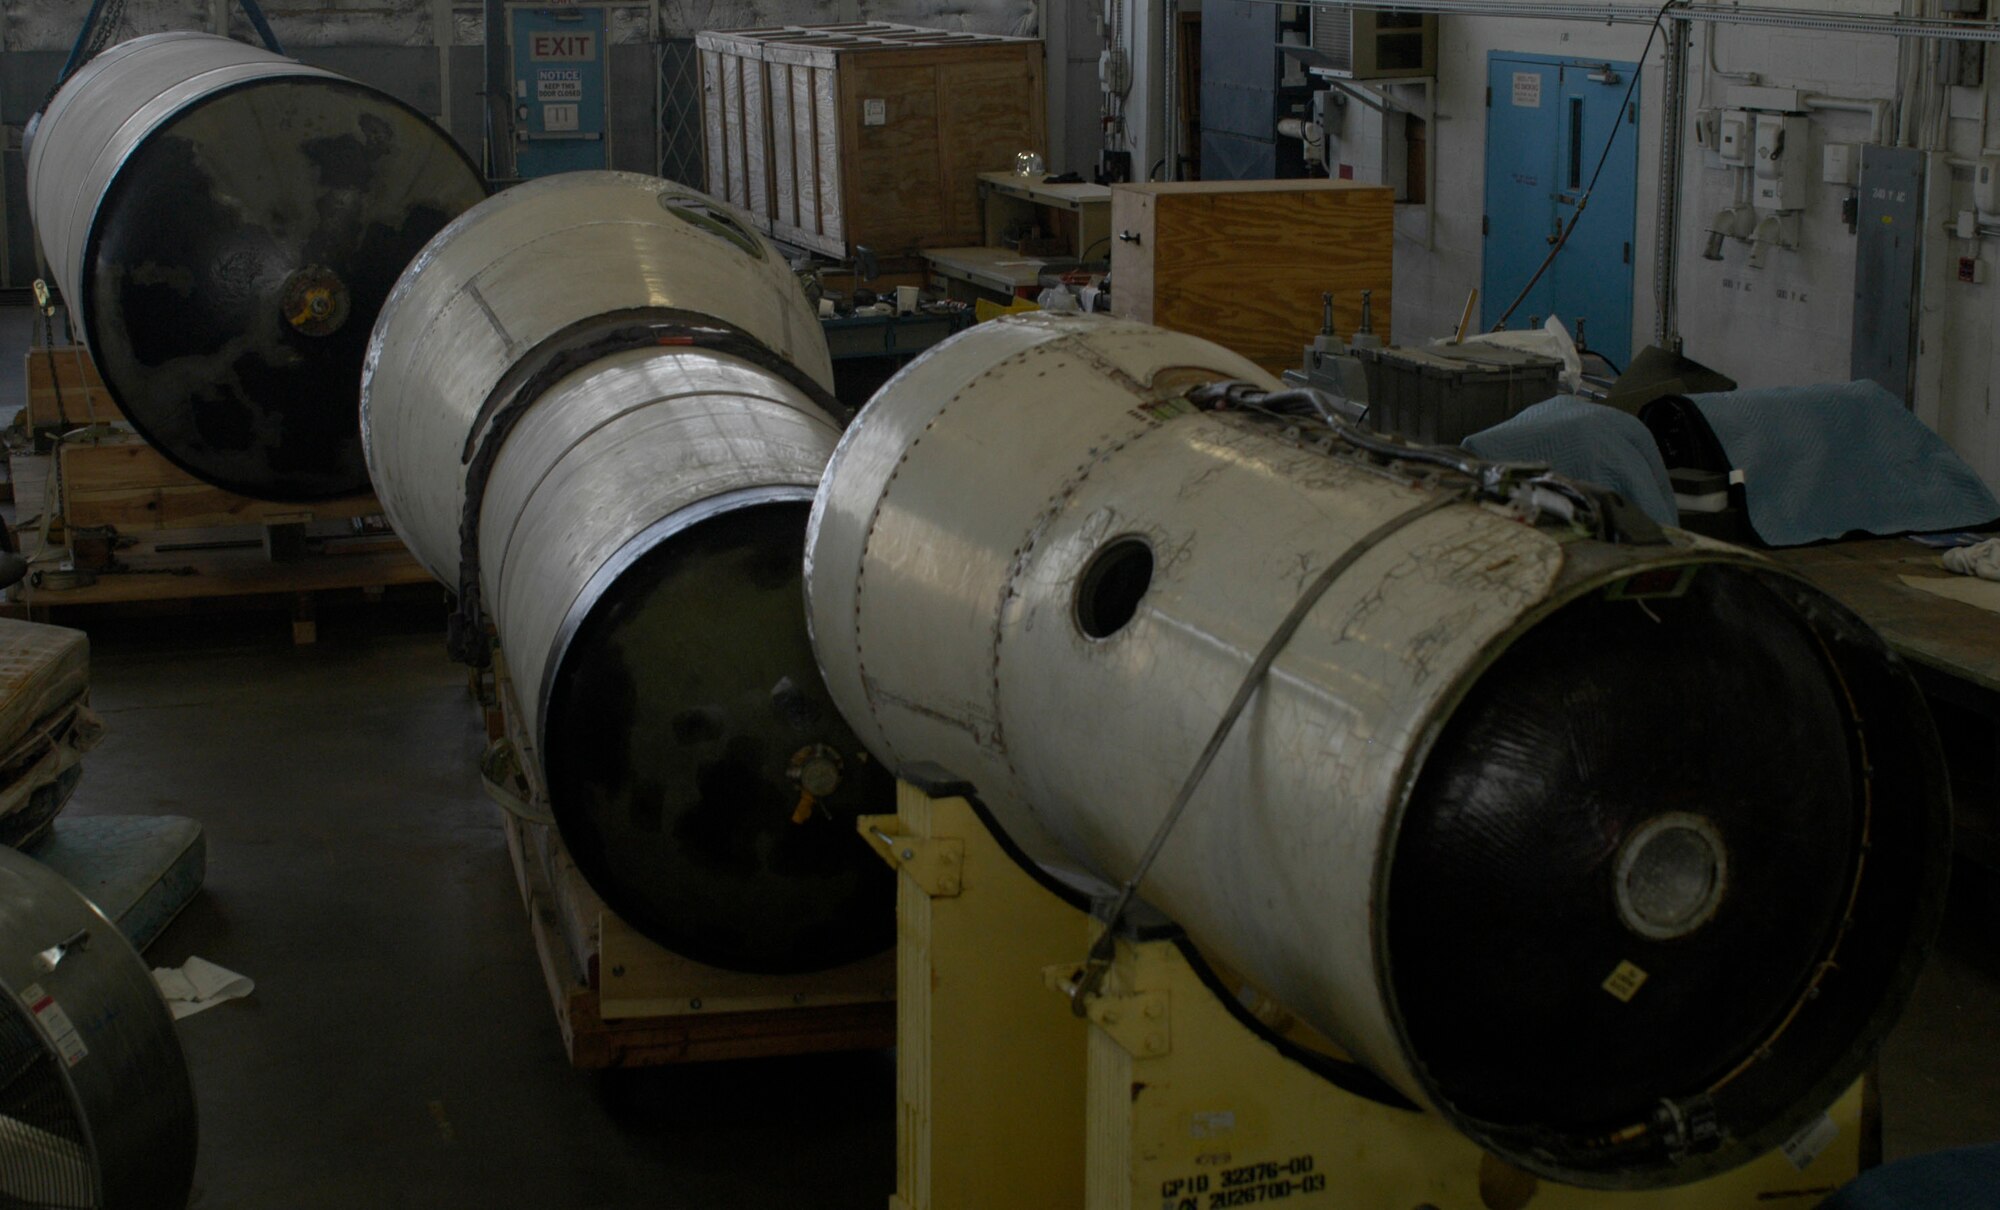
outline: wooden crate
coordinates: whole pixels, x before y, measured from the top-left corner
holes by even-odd
[[[1387,341],[1390,333],[1394,216],[1392,189],[1336,179],[1275,181],[1154,183],[1113,186],[1112,309],[1118,315],[1197,335],[1227,347],[1274,373],[1299,365],[1304,347],[1321,329],[1322,293],[1334,294],[1336,326],[1342,336],[1351,335],[1360,319],[1361,291],[1371,290],[1375,331]]]
[[[273,525],[374,515],[383,511],[372,493],[309,503],[263,501],[240,496],[187,474],[136,434],[117,434],[98,441],[68,441],[59,446],[61,515],[65,524],[75,529],[110,526],[126,534],[150,530],[217,527],[242,524]]]
[[[29,429],[67,429],[91,423],[121,423],[126,419],[100,377],[87,351],[80,344],[49,347],[31,347],[24,356],[27,422]]]
[[[766,231],[781,241],[842,258],[864,244],[881,257],[907,256],[927,247],[978,244],[983,234],[977,186],[978,173],[1011,168],[1017,151],[1046,149],[1043,47],[1039,40],[939,31],[884,22],[703,32],[697,38],[703,69],[708,192],[750,213]]]

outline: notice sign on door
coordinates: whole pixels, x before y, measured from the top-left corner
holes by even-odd
[[[534,32],[530,38],[530,58],[537,61],[595,61],[598,57],[596,49],[596,35],[591,33]]]
[[[1512,76],[1512,103],[1514,107],[1529,108],[1539,108],[1541,103],[1542,78],[1539,72],[1514,72]]]
[[[575,103],[544,104],[542,110],[544,130],[552,132],[575,131],[579,130],[579,105]]]
[[[543,68],[537,70],[536,89],[536,99],[540,101],[580,101],[582,96],[581,68]]]

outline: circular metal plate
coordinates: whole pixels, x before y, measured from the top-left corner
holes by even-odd
[[[368,490],[356,412],[362,361],[374,318],[399,275],[433,234],[485,195],[479,173],[448,136],[403,102],[350,81],[307,75],[254,79],[205,96],[161,124],[128,156],[99,204],[87,247],[79,313],[99,371],[133,425],[170,459],[196,477],[255,499],[328,499]]]
[[[748,971],[793,972],[831,968],[883,950],[894,942],[893,874],[855,834],[855,818],[893,803],[893,779],[867,754],[833,706],[813,660],[802,611],[802,546],[808,505],[800,502],[742,508],[698,523],[642,555],[598,600],[570,642],[550,691],[543,757],[552,807],[567,847],[590,883],[622,918],[671,950],[712,965]]]

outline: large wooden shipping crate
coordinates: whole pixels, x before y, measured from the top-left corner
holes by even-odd
[[[1043,45],[1039,40],[932,30],[883,22],[702,32],[697,38],[703,75],[708,192],[748,212],[765,231],[783,242],[841,258],[866,245],[882,258],[911,255],[926,247],[978,244],[984,236],[977,187],[978,173],[1012,168],[1016,152],[1046,152]]]
[[[1323,293],[1333,294],[1336,328],[1342,337],[1352,335],[1360,319],[1362,290],[1371,291],[1374,330],[1387,341],[1390,331],[1395,199],[1391,188],[1340,180],[1291,180],[1133,184],[1112,187],[1112,308],[1115,314],[1204,337],[1243,355],[1273,373],[1299,365],[1304,347],[1320,331]]]

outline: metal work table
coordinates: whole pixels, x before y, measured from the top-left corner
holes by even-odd
[[[949,311],[922,311],[909,315],[836,316],[821,319],[831,356],[836,361],[859,358],[912,356],[940,342],[971,323],[974,316],[969,308]]]
[[[1091,183],[1052,184],[1010,172],[989,172],[978,175],[986,245],[1002,246],[1007,226],[1033,218],[1037,207],[1075,215],[1075,242],[1068,252],[1080,259],[1086,259],[1101,246],[1108,250],[1110,234],[1110,187]]]
[[[1020,289],[1037,287],[1043,271],[1072,269],[1078,262],[1073,258],[1044,258],[1024,255],[1006,248],[966,246],[925,250],[923,255],[936,282],[947,287],[955,281],[1011,299]]]
[[[1801,574],[1863,617],[1913,666],[1930,702],[1952,771],[1958,852],[1990,868],[2000,869],[2000,613],[1919,590],[1903,583],[1900,576],[1956,578],[1942,567],[1938,552],[1903,539],[1872,539],[1768,552],[1780,563]]]
[[[1773,558],[1810,579],[1872,624],[1901,656],[1925,668],[2000,696],[2000,613],[1945,598],[1902,584],[1900,575],[1954,578],[1941,564],[1938,552],[1904,539],[1869,539],[1769,552]]]

